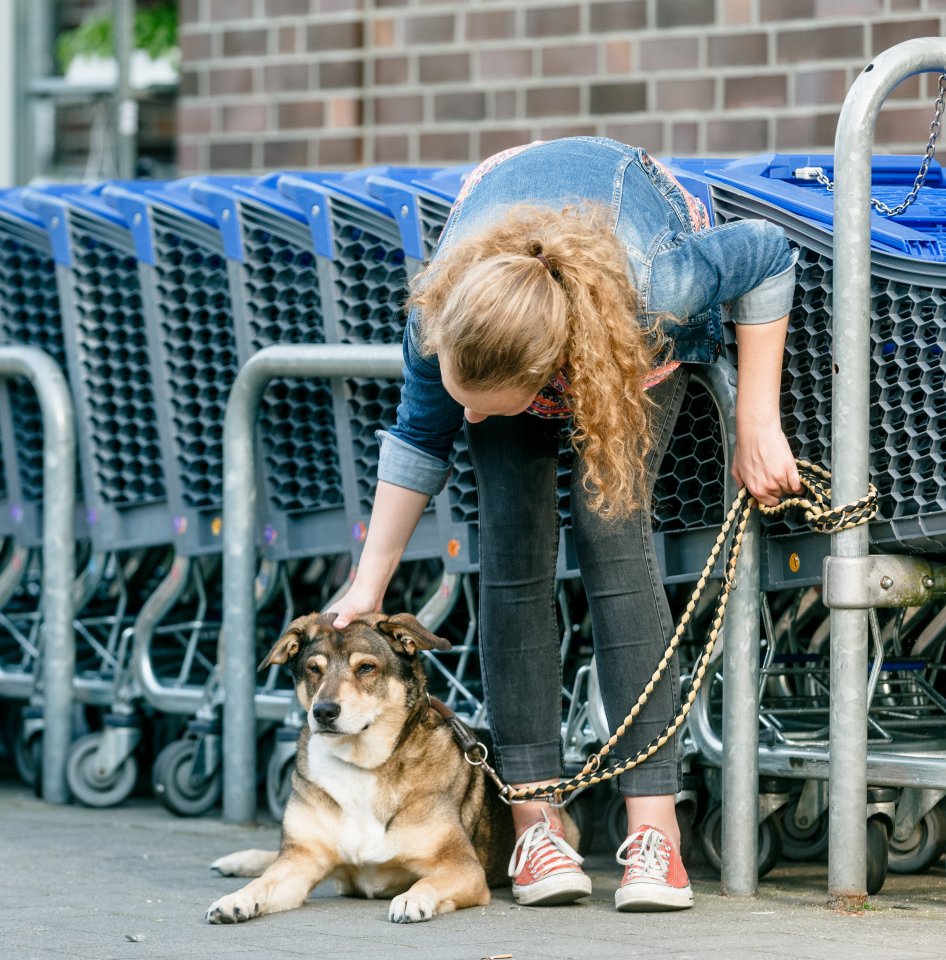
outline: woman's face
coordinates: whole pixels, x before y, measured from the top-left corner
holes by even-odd
[[[491,416],[514,416],[524,412],[534,400],[534,393],[517,388],[501,388],[486,390],[471,390],[460,385],[453,376],[449,363],[441,356],[441,373],[444,386],[447,391],[456,402],[463,406],[465,419],[471,423],[478,423]]]

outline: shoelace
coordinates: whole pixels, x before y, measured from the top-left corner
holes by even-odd
[[[640,878],[666,881],[669,872],[670,854],[669,842],[660,832],[653,828],[646,828],[628,837],[617,851],[616,859],[619,864],[629,868],[628,878]]]
[[[534,872],[539,875],[552,869],[561,866],[572,868],[581,864],[584,860],[562,837],[551,831],[551,824],[547,815],[543,810],[543,818],[529,827],[518,840],[510,861],[508,871],[510,877],[517,877],[531,857],[535,855]]]

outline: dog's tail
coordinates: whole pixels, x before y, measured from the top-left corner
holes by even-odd
[[[277,859],[277,852],[257,849],[249,849],[230,854],[214,861],[211,865],[211,869],[217,871],[224,876],[249,877],[258,877]]]

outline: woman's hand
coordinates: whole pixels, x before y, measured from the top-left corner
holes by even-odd
[[[783,352],[788,320],[788,315],[772,322],[755,324],[735,324],[739,360],[736,405],[736,445],[731,474],[740,486],[745,485],[751,495],[760,503],[767,506],[776,506],[783,494],[802,491],[795,460],[780,424],[779,394]]]
[[[337,616],[333,626],[339,629],[343,628],[359,615],[381,611],[384,591],[372,585],[359,583],[357,573],[355,578],[348,590],[337,602],[332,605],[328,612],[335,612]]]
[[[732,469],[732,475],[739,486],[745,485],[749,492],[759,503],[769,506],[776,506],[783,495],[792,492],[796,493],[802,490],[795,459],[785,436],[777,422],[761,425],[755,424],[748,426],[737,424],[737,437]]]
[[[428,495],[379,480],[366,540],[352,585],[339,601],[333,604],[328,612],[337,612],[334,627],[343,628],[358,614],[380,612],[385,592],[411,536],[429,500]]]

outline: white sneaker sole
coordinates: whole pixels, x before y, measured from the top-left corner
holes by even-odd
[[[650,912],[680,910],[692,907],[693,903],[692,891],[689,885],[683,888],[675,888],[664,884],[638,881],[619,888],[615,893],[615,907],[620,912]]]
[[[547,906],[568,904],[590,896],[592,891],[592,883],[589,876],[575,871],[553,875],[530,884],[521,885],[513,884],[512,890],[514,898],[520,906]]]

